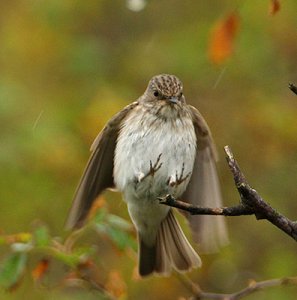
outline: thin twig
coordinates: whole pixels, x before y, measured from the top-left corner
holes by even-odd
[[[189,212],[193,215],[214,215],[231,216],[235,216],[250,215],[254,214],[254,211],[250,208],[242,204],[230,207],[223,207],[217,208],[203,207],[192,205],[188,203],[178,200],[177,201],[174,197],[169,194],[162,198],[158,198],[161,204],[167,205],[173,207]]]
[[[293,93],[297,95],[297,86],[292,83],[289,83],[289,88]]]
[[[64,243],[64,250],[69,253],[71,252],[74,245],[78,239],[79,238],[81,237],[84,232],[85,234],[86,229],[88,229],[88,226],[85,226],[81,228],[76,230],[73,230],[70,234],[66,239]]]
[[[280,286],[293,285],[297,285],[297,277],[288,277],[268,280],[257,282],[253,280],[248,283],[248,286],[236,292],[227,294],[223,293],[211,293],[203,291],[199,285],[195,283],[186,275],[176,274],[177,279],[194,295],[189,299],[194,300],[212,299],[225,300],[236,300],[241,299],[253,293],[267,288]]]
[[[199,285],[191,280],[185,273],[173,272],[174,276],[183,284],[186,289],[190,291],[193,295],[199,295],[203,292]]]

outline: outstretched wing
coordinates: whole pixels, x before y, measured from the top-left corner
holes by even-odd
[[[220,207],[222,203],[220,188],[215,164],[217,157],[216,150],[212,139],[211,134],[206,122],[196,108],[190,106],[194,126],[197,139],[196,156],[193,170],[191,178],[186,190],[180,199],[191,204],[206,207]],[[202,216],[186,214],[190,224],[194,240],[200,245],[201,251],[206,252],[215,252],[222,246],[229,242],[224,217],[218,216]]]
[[[78,228],[82,226],[95,198],[104,190],[114,186],[113,176],[114,154],[118,135],[122,121],[133,108],[138,105],[138,102],[133,102],[118,113],[110,120],[96,138],[91,147],[92,153],[76,190],[73,202],[66,224],[66,228],[70,229],[73,228]]]

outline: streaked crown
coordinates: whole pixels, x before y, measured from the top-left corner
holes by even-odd
[[[183,89],[182,83],[176,76],[172,75],[164,74],[160,74],[162,75],[157,75],[152,78],[149,83],[149,87],[153,90],[155,90],[165,97],[180,97],[182,93]]]

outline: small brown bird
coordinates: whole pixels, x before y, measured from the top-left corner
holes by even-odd
[[[181,81],[174,75],[163,74],[155,76],[151,79],[145,92],[138,100],[127,106],[110,120],[99,134],[91,147],[92,153],[76,192],[67,223],[67,228],[77,228],[82,226],[95,198],[107,188],[115,188],[122,193],[132,220],[137,230],[139,243],[139,275],[145,276],[155,272],[160,274],[167,275],[171,272],[172,267],[179,271],[186,271],[201,265],[201,260],[186,238],[170,207],[160,204],[157,198],[170,194],[176,198],[195,205],[216,207],[221,206],[221,195],[215,165],[216,155],[210,131],[205,121],[196,108],[186,104]],[[205,251],[216,251],[218,247],[227,243],[227,233],[223,217],[201,216],[193,216],[185,214],[189,221],[194,239]]]

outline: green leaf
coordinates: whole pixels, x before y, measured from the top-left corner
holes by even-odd
[[[127,231],[129,231],[133,230],[133,227],[131,223],[124,219],[116,215],[110,214],[107,217],[107,219],[108,223],[112,225],[114,227]]]
[[[107,234],[117,246],[120,250],[123,250],[129,247],[136,250],[136,242],[134,238],[128,233],[120,229],[113,227],[109,226],[106,228],[106,232]]]
[[[0,264],[0,286],[4,287],[5,289],[9,289],[14,287],[20,280],[24,272],[27,260],[27,256],[26,254],[21,252],[17,252],[12,254]]]
[[[59,251],[55,251],[53,254],[53,255],[56,259],[61,261],[65,264],[73,268],[74,267],[75,267],[80,263],[81,259],[80,255],[76,254],[77,253],[72,254]]]
[[[133,227],[131,223],[122,218],[115,215],[109,214],[108,213],[105,217],[105,221],[101,219],[101,222],[97,223],[95,227],[97,231],[101,234],[106,234],[116,245],[120,250],[124,250],[125,248],[129,247],[135,250],[137,249],[135,238],[131,235],[131,231],[133,230]]]
[[[93,219],[93,221],[96,225],[96,226],[101,223],[103,222],[106,217],[107,213],[106,209],[102,208],[104,209],[100,209],[100,211],[98,211],[98,214],[97,212]]]
[[[36,246],[42,247],[47,246],[49,245],[50,241],[50,236],[48,230],[49,229],[45,226],[40,226],[42,227],[38,227],[34,232],[34,238]]]

